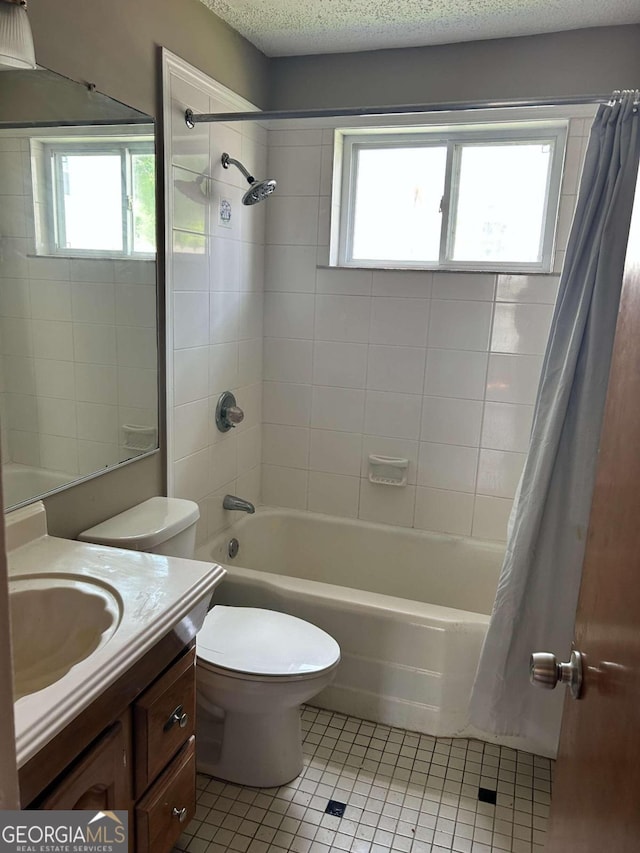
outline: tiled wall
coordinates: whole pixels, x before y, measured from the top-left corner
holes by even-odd
[[[3,363],[3,460],[80,475],[90,473],[135,455],[124,446],[123,424],[157,427],[156,265],[152,261],[86,260],[33,256],[33,207],[28,138],[0,138],[0,345]]]
[[[240,203],[247,183],[237,169],[223,170],[219,159],[225,151],[259,175],[266,169],[266,132],[253,125],[200,124],[191,132],[184,125],[185,104],[200,112],[229,111],[229,103],[213,94],[205,78],[188,81],[176,73],[170,75],[171,119],[171,215],[173,239],[169,297],[171,317],[169,362],[173,364],[173,381],[170,390],[170,494],[198,501],[202,513],[197,535],[200,542],[233,521],[235,514],[222,510],[222,498],[228,491],[258,504],[260,497],[262,341],[265,205],[246,207]],[[245,413],[244,422],[225,434],[215,428],[215,407],[221,392],[232,389]],[[231,221],[228,226],[219,224],[220,199],[231,202]],[[204,195],[193,197],[193,186]]]
[[[557,289],[558,276],[515,276],[325,268],[328,258],[333,129],[280,128],[269,133],[268,176],[278,179],[278,192],[268,201],[264,319],[263,494],[265,503],[482,538],[505,539],[507,519],[524,460],[540,370]],[[557,236],[555,270],[561,270],[590,120],[571,119]],[[401,488],[368,482],[368,454],[404,457],[410,460],[407,486]]]

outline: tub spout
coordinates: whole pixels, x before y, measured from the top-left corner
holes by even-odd
[[[223,500],[223,508],[229,510],[242,511],[251,514],[255,513],[255,508],[253,504],[248,501],[233,495],[227,494]]]

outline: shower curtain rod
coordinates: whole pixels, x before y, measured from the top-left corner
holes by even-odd
[[[318,118],[357,117],[455,111],[479,110],[486,109],[536,107],[594,104],[608,101],[612,95],[588,95],[576,97],[525,99],[494,101],[455,102],[413,105],[401,105],[311,109],[238,112],[198,114],[189,109],[185,110],[185,122],[190,129],[197,123],[226,122],[257,120],[276,120]]]

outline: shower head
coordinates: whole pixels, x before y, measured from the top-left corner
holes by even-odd
[[[244,195],[241,202],[246,205],[253,205],[267,198],[276,188],[276,181],[273,179],[266,179],[262,181],[257,181],[239,161],[230,157],[228,153],[222,153],[221,162],[225,169],[229,168],[230,164],[234,165],[240,170],[247,180],[250,185],[250,187]]]

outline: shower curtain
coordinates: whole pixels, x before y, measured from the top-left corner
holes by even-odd
[[[525,737],[544,753],[555,753],[565,690],[546,691],[533,688],[528,681],[529,655],[534,651],[552,651],[562,660],[569,659],[608,379],[640,153],[640,122],[637,92],[616,93],[609,104],[600,106],[591,131],[567,252],[538,392],[528,455],[509,521],[507,546],[490,624],[479,663],[470,706],[470,721],[485,732]]]

